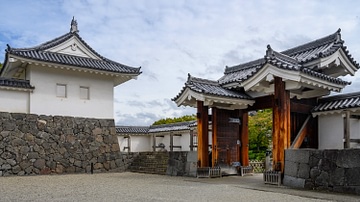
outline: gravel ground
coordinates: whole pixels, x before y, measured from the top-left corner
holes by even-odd
[[[62,175],[50,175],[17,177],[0,177],[0,201],[85,201],[267,201],[290,201],[294,202],[301,201],[330,201],[335,199],[330,196],[327,199],[323,197],[318,198],[310,193],[310,196],[301,196],[301,194],[282,193],[275,190],[284,190],[276,187],[274,191],[260,188],[239,185],[235,180],[242,177],[233,178],[201,179],[182,177],[175,177],[155,175],[130,173],[126,172],[124,173],[84,174]],[[351,196],[346,199],[356,199]]]

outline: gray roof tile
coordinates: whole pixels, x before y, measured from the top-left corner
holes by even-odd
[[[70,32],[66,34],[44,43],[34,47],[26,48],[12,48],[8,45],[6,53],[25,58],[34,60],[54,63],[75,66],[97,70],[99,70],[117,73],[134,74],[140,74],[140,67],[138,68],[128,66],[115,62],[104,57],[99,54],[94,50],[79,36],[77,32]],[[86,46],[87,50],[88,49],[101,59],[99,60],[88,58],[57,53],[46,51],[48,49],[56,46],[73,37],[77,38],[82,43]]]
[[[232,90],[227,89],[221,86],[218,81],[207,80],[194,77],[189,74],[188,75],[188,79],[180,93],[174,98],[171,100],[175,100],[180,97],[183,92],[188,88],[196,92],[205,94],[209,95],[225,97],[233,98],[246,99],[252,99],[250,96],[243,92]]]
[[[144,126],[116,126],[116,132],[117,134],[128,135],[149,135],[152,133],[156,133],[167,132],[176,131],[189,130],[193,127],[196,127],[197,123],[196,121],[188,121],[186,122],[181,122],[168,124],[154,125],[148,126],[150,127]]]
[[[256,74],[259,70],[265,66],[265,64],[270,64],[275,66],[279,68],[290,70],[299,71],[314,77],[334,83],[339,84],[348,85],[351,83],[342,80],[342,79],[329,76],[325,74],[316,71],[309,68],[303,67],[303,62],[300,62],[298,57],[292,57],[288,55],[284,54],[284,52],[276,52],[268,45],[267,49],[266,54],[263,59],[256,60],[251,62],[232,67],[228,67],[226,68],[224,76],[219,79],[219,84],[223,85],[234,82],[242,82],[248,79],[252,76]],[[300,50],[298,47],[294,50]],[[300,53],[298,52],[294,51],[296,53]]]
[[[148,134],[149,128],[148,126],[117,126],[115,127],[116,129],[116,133],[121,134],[128,134],[137,135]]]
[[[167,132],[174,131],[186,130],[190,130],[190,126],[194,124],[194,122],[196,123],[196,121],[188,121],[189,122],[183,122],[167,124],[155,125],[150,126],[149,133]]]
[[[2,86],[18,88],[30,89],[34,89],[34,87],[29,84],[31,83],[27,80],[10,79],[8,78],[0,77],[0,86]]]
[[[312,110],[313,113],[320,112],[330,111],[335,110],[340,110],[350,108],[355,108],[360,107],[360,92],[356,92],[356,93],[343,94],[332,96],[325,97],[319,100],[319,104]]]

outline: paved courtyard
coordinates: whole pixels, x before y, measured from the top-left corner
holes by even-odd
[[[360,197],[352,195],[347,195],[299,190],[263,184],[261,179],[262,175],[258,175],[242,177],[234,176],[219,178],[208,179],[202,178],[202,179],[183,177],[177,177],[130,173],[127,172],[123,173],[83,174],[61,175],[49,175],[17,177],[0,177],[0,201],[98,201],[268,201],[290,201],[294,202],[301,201],[358,201]]]

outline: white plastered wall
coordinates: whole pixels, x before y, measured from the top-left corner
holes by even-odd
[[[355,139],[360,140],[360,120],[358,119],[351,119],[350,122],[350,139]],[[350,145],[351,148],[360,148],[360,144],[355,142],[351,142]]]
[[[127,147],[128,147],[128,138],[126,138],[123,136],[117,136],[118,140],[119,148],[120,148],[120,152],[128,152],[128,150],[124,148]]]
[[[319,149],[343,149],[344,147],[343,139],[344,137],[344,120],[342,116],[342,114],[333,114],[329,115],[320,115],[318,119],[319,127]]]
[[[141,135],[132,135],[134,136],[130,136],[131,148],[131,152],[139,152],[152,151],[151,145],[150,143],[152,139],[151,140],[151,136],[147,135],[145,136]]]
[[[63,69],[32,65],[28,70],[27,77],[30,81],[31,85],[35,87],[34,92],[30,94],[30,113],[50,115],[73,116],[78,117],[101,118],[109,118],[113,119],[113,88],[114,90],[113,80],[110,76],[106,76],[97,74]],[[67,84],[67,98],[60,98],[56,96],[56,84]],[[80,86],[89,87],[90,99],[88,100],[80,99]]]
[[[29,113],[29,96],[30,92],[28,91],[8,90],[4,89],[0,89],[0,102],[1,102],[0,107],[0,111],[3,112],[26,113]]]
[[[177,139],[178,140],[175,144],[174,142],[174,145],[180,145],[181,147],[181,151],[190,151],[190,132],[186,132],[188,133],[182,133],[182,136]]]

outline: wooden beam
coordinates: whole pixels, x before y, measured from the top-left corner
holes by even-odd
[[[311,115],[309,115],[306,119],[299,131],[292,144],[290,148],[292,149],[296,149],[300,148],[301,144],[302,146],[303,141],[305,138],[305,137],[309,131],[308,132],[311,117],[313,116]]]
[[[208,161],[208,107],[203,105],[203,101],[197,101],[197,111],[198,111],[197,115],[198,143],[198,166],[201,167],[207,167],[209,166]]]
[[[249,106],[247,110],[249,111],[254,110],[266,109],[274,107],[273,106],[274,98],[271,94],[271,96],[267,96],[261,97],[255,99],[255,103],[251,106]]]
[[[281,78],[275,76],[274,82],[275,89],[274,89],[273,118],[273,132],[272,136],[273,142],[273,169],[283,172],[284,170],[284,163],[285,159],[284,150],[290,147],[290,95],[289,91],[285,91],[285,82],[283,82]]]
[[[248,154],[249,148],[249,144],[248,125],[248,113],[247,111],[243,111],[241,115],[241,134],[240,145],[241,143],[240,152],[240,157],[241,165],[244,166],[249,166],[249,158]]]
[[[312,109],[315,107],[313,105],[309,105],[296,102],[291,102],[290,106],[291,106],[290,108],[291,112],[306,114],[310,114]]]
[[[212,107],[212,167],[214,167],[218,165],[218,161],[217,156],[218,158],[217,143],[217,131],[218,133],[217,124],[218,124],[217,119],[217,109],[216,107]]]

